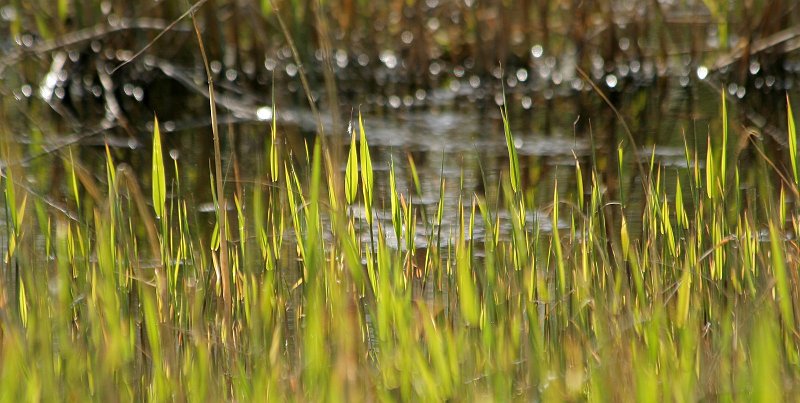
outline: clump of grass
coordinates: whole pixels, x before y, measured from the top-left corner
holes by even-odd
[[[500,183],[502,197],[496,200],[462,192],[455,207],[445,206],[445,182],[441,181],[433,215],[412,200],[422,192],[412,158],[405,166],[392,159],[385,191],[375,185],[368,129],[359,115],[344,169],[344,201],[335,199],[336,166],[326,165],[322,143],[315,140],[299,158],[279,147],[277,126],[273,123],[260,183],[233,197],[235,212],[227,226],[219,219],[213,233],[204,230],[177,181],[166,172],[158,123],[154,121],[150,207],[136,178],[106,150],[106,188],[99,203],[86,199],[90,182],[82,183],[73,153],[65,154],[71,207],[76,208],[77,220],[45,207],[26,215],[38,197],[19,185],[20,173],[4,170],[4,208],[7,216],[0,321],[0,400],[383,400],[600,400],[797,399],[800,376],[796,318],[800,285],[795,269],[800,255],[792,239],[798,233],[797,180],[796,149],[789,152],[792,180],[771,188],[762,185],[757,203],[740,203],[743,177],[727,158],[725,124],[721,141],[709,141],[703,169],[701,152],[685,144],[686,167],[662,167],[651,158],[642,210],[635,210],[604,190],[598,167],[575,160],[575,188],[561,181],[541,207],[523,179],[506,111],[502,113],[509,163]],[[220,255],[226,242],[230,266],[230,308],[222,297]],[[763,161],[754,165],[758,178],[767,177],[778,163]],[[45,238],[49,259],[41,260],[37,237]],[[789,144],[797,145],[789,101]],[[548,212],[550,218],[530,220],[535,208]],[[622,210],[618,218],[604,213],[611,205]],[[408,190],[400,186],[402,174],[410,178]],[[621,146],[619,171],[626,168]],[[215,176],[210,189],[221,189]],[[214,193],[219,206],[225,194]]]

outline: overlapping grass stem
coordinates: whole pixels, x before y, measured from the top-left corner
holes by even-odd
[[[722,101],[722,124],[711,127],[705,151],[685,145],[685,167],[663,167],[651,159],[642,210],[632,211],[623,192],[606,192],[598,167],[575,156],[575,186],[559,181],[543,206],[527,186],[506,111],[501,112],[509,162],[500,175],[497,200],[459,190],[457,205],[447,201],[444,175],[430,208],[416,200],[423,194],[413,158],[389,160],[387,188],[375,185],[368,130],[360,114],[342,168],[328,165],[321,141],[309,143],[300,157],[282,148],[274,121],[257,183],[232,196],[235,214],[207,234],[183,194],[177,161],[173,180],[165,167],[161,131],[154,119],[149,202],[138,179],[106,149],[105,191],[97,191],[81,174],[71,149],[64,153],[69,203],[77,212],[76,220],[40,205],[40,198],[18,183],[19,172],[4,168],[5,244],[0,309],[0,400],[344,400],[632,400],[793,400],[800,397],[800,356],[796,314],[800,308],[798,187],[796,127],[787,97],[789,150],[784,181],[773,187],[758,183],[759,202],[744,203],[742,182],[777,174],[774,160],[752,164],[756,175],[742,176],[727,150],[728,106]],[[230,267],[230,312],[224,301],[218,253],[226,253]],[[617,152],[620,174],[633,157],[620,146]],[[210,184],[218,207],[224,197],[216,175]],[[344,184],[344,200],[338,200],[331,188]],[[102,203],[83,198],[92,192],[102,194]],[[344,179],[330,171],[343,168]]]

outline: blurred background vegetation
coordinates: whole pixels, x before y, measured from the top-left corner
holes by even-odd
[[[724,81],[749,86],[760,76],[775,75],[780,90],[790,87],[780,79],[800,69],[791,52],[800,46],[800,6],[790,1],[654,0],[650,1],[518,0],[393,0],[381,1],[347,0],[206,0],[196,12],[218,85],[232,85],[249,95],[269,92],[272,80],[293,83],[288,90],[299,91],[297,76],[300,66],[309,76],[316,99],[329,100],[322,82],[327,69],[338,79],[337,98],[382,94],[414,95],[416,90],[447,87],[454,79],[473,76],[496,84],[504,75],[534,89],[567,87],[577,78],[576,65],[595,78],[655,86],[660,78],[691,76],[702,65],[703,76],[721,71]],[[3,55],[0,63],[7,89],[39,83],[48,72],[56,73],[64,96],[78,104],[83,92],[104,92],[96,69],[111,70],[140,50],[192,5],[185,1],[125,1],[13,0],[0,9],[0,31],[9,33],[0,43]],[[159,90],[169,93],[177,89],[151,70],[157,59],[166,61],[193,77],[202,73],[196,41],[188,19],[183,19],[131,64],[113,73],[113,92],[130,96],[135,91],[153,109],[162,110]],[[286,34],[296,43],[301,65],[295,64]],[[281,30],[277,15],[281,15],[288,32]]]

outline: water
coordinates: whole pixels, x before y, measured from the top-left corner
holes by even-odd
[[[349,140],[344,125],[362,112],[377,173],[378,195],[387,194],[389,163],[393,161],[398,172],[398,191],[407,194],[415,193],[408,172],[409,157],[415,161],[421,182],[415,202],[433,209],[444,178],[446,205],[451,206],[460,199],[468,204],[473,194],[497,200],[499,178],[507,168],[507,153],[499,110],[506,105],[526,186],[534,189],[538,203],[544,205],[551,199],[556,181],[566,189],[573,189],[575,163],[615,170],[618,146],[627,150],[623,166],[631,183],[605,184],[633,204],[643,198],[633,168],[636,157],[648,163],[651,153],[667,174],[685,165],[684,142],[702,154],[708,135],[714,136],[720,128],[720,91],[724,89],[730,106],[734,134],[755,129],[772,140],[777,154],[786,143],[780,122],[785,121],[780,93],[793,94],[797,63],[792,55],[781,64],[782,74],[753,60],[742,83],[730,82],[731,74],[678,58],[664,67],[647,60],[616,63],[610,70],[603,58],[595,57],[588,73],[598,86],[594,88],[576,70],[574,54],[549,55],[540,44],[531,47],[529,67],[494,69],[488,75],[440,60],[429,73],[438,80],[433,86],[413,88],[389,72],[397,55],[382,53],[382,67],[362,66],[374,74],[376,88],[350,77],[346,67],[340,69],[337,128],[322,92],[313,92],[320,102],[322,123],[327,137],[346,146]],[[197,65],[184,65],[149,55],[135,61],[127,72],[110,75],[118,55],[112,52],[108,61],[99,47],[94,55],[56,51],[43,77],[27,82],[8,80],[4,92],[13,95],[4,100],[7,115],[25,117],[9,123],[10,138],[28,148],[13,164],[44,166],[64,157],[55,152],[71,146],[90,167],[104,155],[107,144],[119,163],[126,163],[144,174],[149,169],[148,146],[153,111],[158,114],[169,154],[179,162],[184,190],[189,188],[197,206],[212,202],[207,180],[211,147],[207,93],[202,70]],[[217,97],[229,183],[239,188],[230,176],[234,154],[238,165],[237,179],[244,184],[257,182],[264,166],[270,121],[276,118],[283,143],[295,156],[303,156],[318,127],[289,64],[285,70],[287,77],[269,88],[253,87],[241,79],[247,73],[222,69],[220,63],[211,63],[217,79]],[[40,184],[44,193],[65,191],[52,184]],[[628,125],[639,150],[634,150],[623,126]],[[346,52],[336,52],[337,60],[352,59]],[[607,103],[620,110],[620,119]]]

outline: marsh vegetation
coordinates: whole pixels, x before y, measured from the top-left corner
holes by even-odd
[[[778,401],[800,398],[800,247],[800,175],[795,117],[800,56],[800,6],[784,1],[407,1],[295,0],[163,2],[13,0],[0,10],[0,93],[0,154],[3,194],[0,221],[0,400],[198,401],[251,400],[407,401],[411,400]]]

